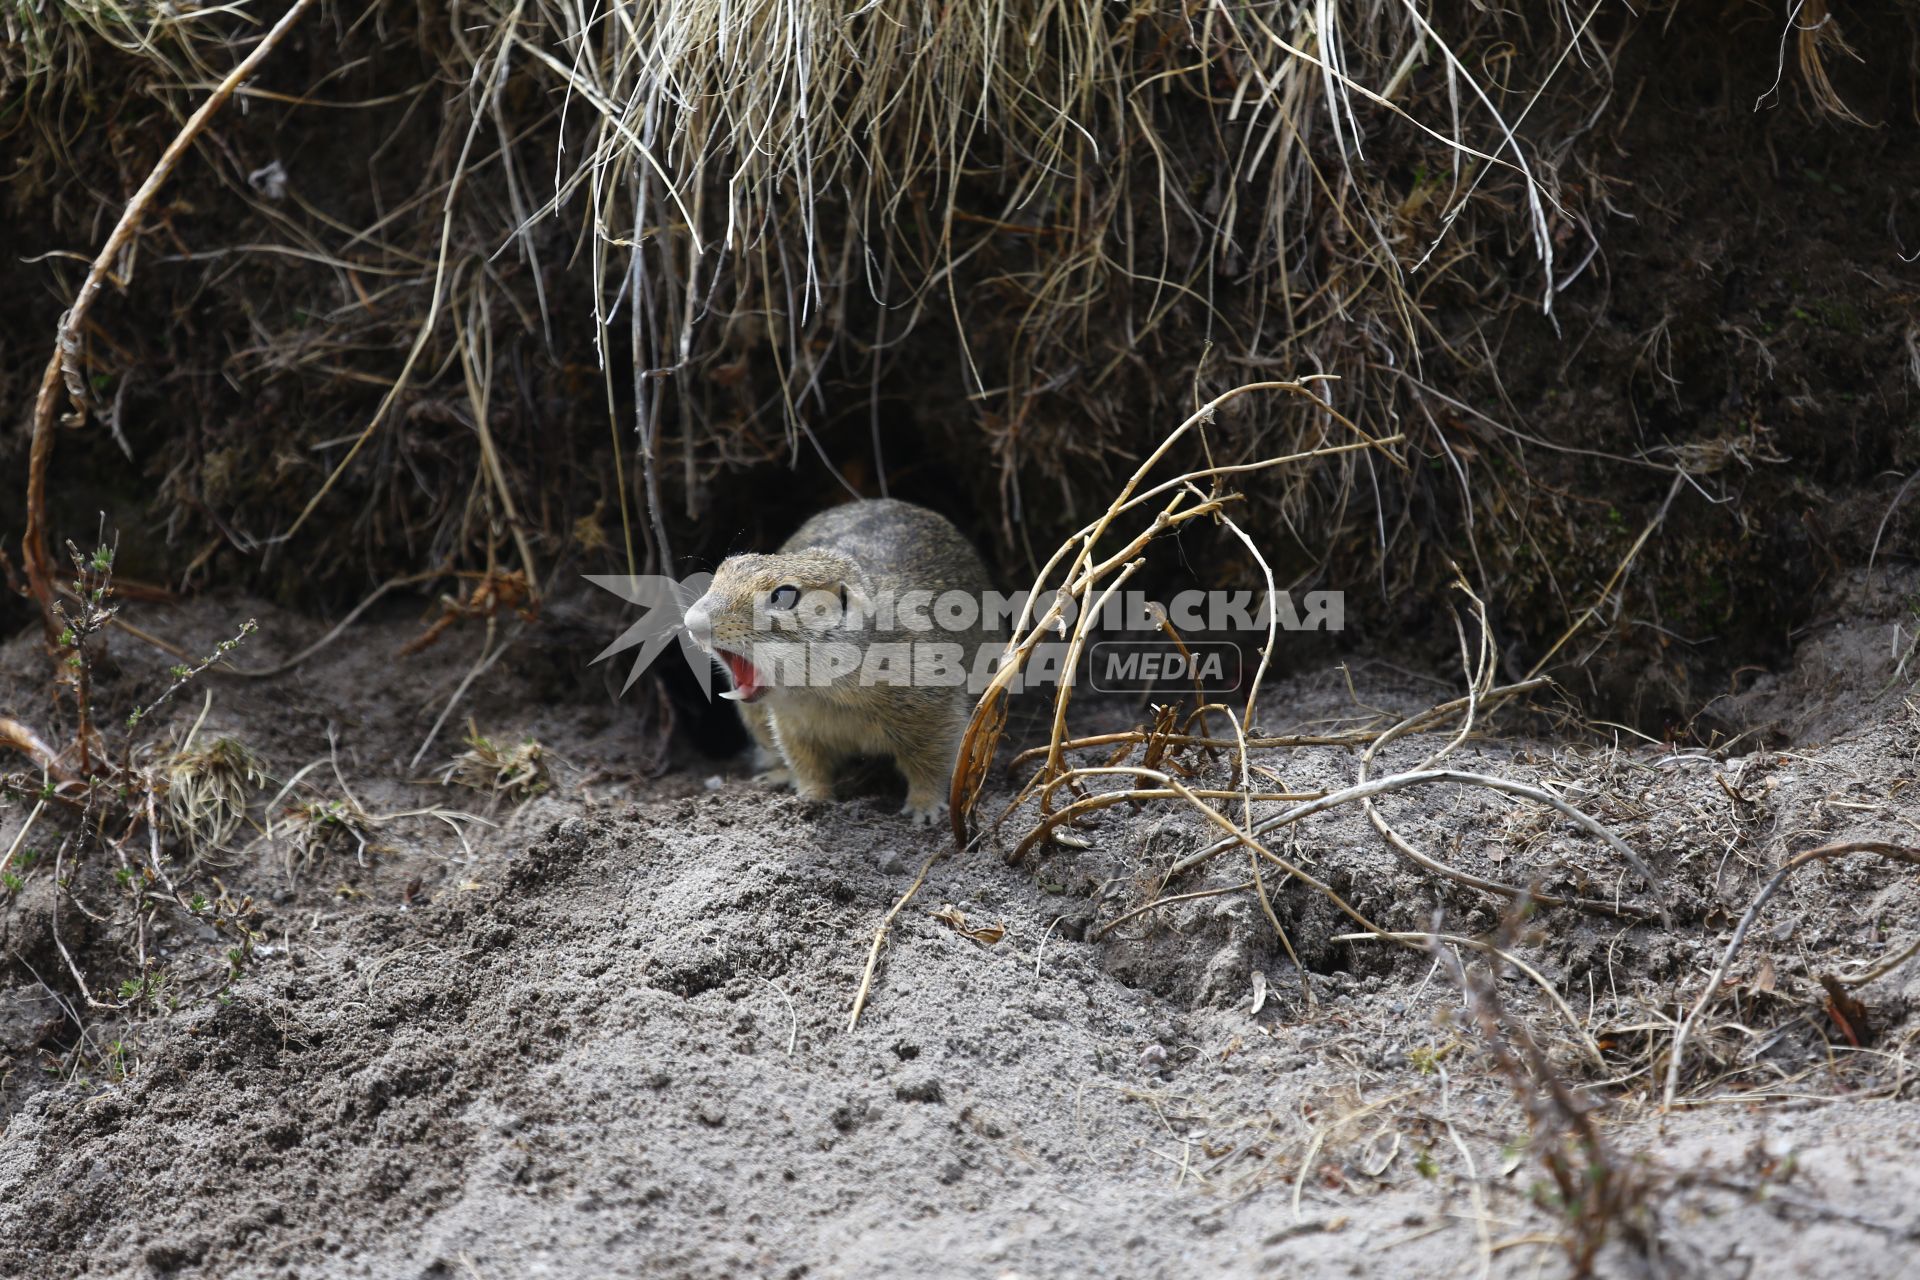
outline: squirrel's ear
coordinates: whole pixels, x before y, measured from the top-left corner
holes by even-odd
[[[845,607],[852,597],[866,598],[870,593],[868,579],[865,572],[851,559],[845,559],[839,568],[837,585],[835,589]]]

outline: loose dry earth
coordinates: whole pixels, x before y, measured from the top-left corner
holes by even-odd
[[[74,845],[76,905],[55,902],[49,857],[33,862],[0,915],[0,1274],[22,1277],[1077,1276],[1565,1275],[1572,1208],[1556,1199],[1526,1112],[1435,955],[1364,938],[1319,892],[1269,873],[1265,885],[1313,996],[1249,892],[1198,897],[1101,929],[1154,894],[1171,862],[1212,839],[1190,809],[1116,806],[1081,828],[1084,844],[1003,862],[1030,811],[979,847],[938,861],[892,931],[859,1027],[846,1026],[872,932],[942,839],[907,826],[885,782],[823,810],[760,790],[733,765],[692,757],[649,779],[634,715],[579,686],[594,641],[546,653],[526,642],[471,686],[454,718],[503,743],[541,742],[552,784],[530,800],[440,785],[461,730],[409,761],[470,662],[477,636],[460,630],[418,658],[395,660],[417,618],[368,620],[292,674],[266,683],[221,678],[191,690],[150,740],[180,739],[213,694],[200,734],[243,739],[268,768],[244,832],[197,873],[251,907],[266,940],[222,995],[195,985],[227,945],[186,925],[157,926],[146,944],[178,980],[179,1010],[86,1008],[61,958],[55,930],[108,1004],[129,960],[107,852]],[[1893,957],[1915,934],[1914,870],[1864,855],[1807,867],[1766,908],[1689,1048],[1676,1107],[1657,1106],[1675,1018],[1696,999],[1757,887],[1791,854],[1837,838],[1913,838],[1920,718],[1908,701],[1911,585],[1852,581],[1782,671],[1713,709],[1755,731],[1723,751],[1681,750],[1553,717],[1550,694],[1459,746],[1452,767],[1551,787],[1625,839],[1660,881],[1648,887],[1600,842],[1547,809],[1475,786],[1431,785],[1383,797],[1380,812],[1416,847],[1454,867],[1542,892],[1668,906],[1671,926],[1567,908],[1538,911],[1513,949],[1565,997],[1578,1030],[1512,967],[1496,981],[1501,1002],[1596,1113],[1622,1203],[1596,1267],[1600,1274],[1908,1276],[1920,1231],[1920,1111],[1909,1054],[1920,1031],[1920,961],[1898,966],[1834,1008],[1817,980]],[[1415,867],[1347,805],[1277,835],[1272,843],[1384,927],[1486,938],[1500,925],[1498,900]],[[1268,732],[1325,732],[1454,698],[1462,679],[1362,661],[1274,682],[1262,699]],[[138,610],[139,625],[203,651],[251,612],[263,627],[241,656],[263,666],[314,639],[319,625],[233,600]],[[1339,746],[1256,751],[1262,786],[1306,792],[1351,783],[1359,753]],[[23,717],[43,712],[43,660],[31,635],[4,650],[0,705]],[[297,803],[348,801],[382,821],[303,837],[284,816]],[[1166,895],[1241,884],[1249,866],[1239,850],[1166,883]],[[1457,721],[1386,748],[1374,776],[1419,763],[1458,729]],[[130,671],[166,662],[122,636],[114,651]],[[0,851],[14,843],[30,806],[0,807]],[[1129,707],[1087,707],[1080,727],[1132,723]],[[1228,785],[1230,762],[1192,757],[1201,785]],[[983,813],[1011,796],[998,776]],[[28,839],[51,850],[53,819]]]

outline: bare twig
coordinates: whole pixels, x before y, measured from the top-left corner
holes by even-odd
[[[880,953],[893,922],[921,888],[933,866],[945,851],[937,850],[923,865],[913,882],[895,903],[877,927],[868,952],[861,979],[850,1013],[848,1031],[855,1030],[867,1000]]]

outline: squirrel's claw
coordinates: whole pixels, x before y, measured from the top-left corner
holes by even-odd
[[[948,802],[943,799],[937,799],[932,801],[917,805],[911,801],[900,811],[916,827],[930,827],[938,825],[946,816],[949,808]]]

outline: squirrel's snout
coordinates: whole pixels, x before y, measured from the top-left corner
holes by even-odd
[[[690,636],[702,649],[712,652],[712,626],[705,595],[685,612],[684,621]]]

